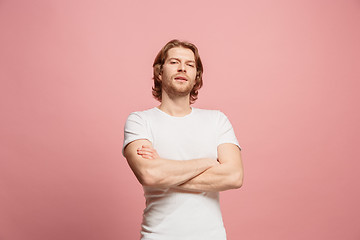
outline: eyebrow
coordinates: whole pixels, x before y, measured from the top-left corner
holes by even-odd
[[[178,58],[169,58],[168,61],[173,60],[182,61]],[[186,60],[186,62],[191,62],[195,63],[195,61],[193,60]]]

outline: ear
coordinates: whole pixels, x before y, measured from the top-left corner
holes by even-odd
[[[159,80],[162,81],[162,76],[161,73],[162,75],[162,70],[160,68],[158,75]]]

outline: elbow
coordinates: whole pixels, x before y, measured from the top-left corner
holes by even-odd
[[[143,176],[137,179],[139,180],[139,181],[142,186],[145,186],[150,187],[154,185],[154,181],[150,178],[146,176],[147,177]]]
[[[237,173],[232,176],[231,185],[233,189],[238,189],[242,187],[243,183],[243,175],[241,173]]]
[[[144,170],[140,175],[138,178],[139,181],[142,186],[150,187],[154,187],[159,185],[158,181],[159,183],[157,176],[156,178],[156,174],[154,174],[150,171],[148,170]]]
[[[150,175],[144,174],[140,174],[142,175],[138,177],[138,180],[142,186],[145,186],[150,187],[155,185],[155,181]]]

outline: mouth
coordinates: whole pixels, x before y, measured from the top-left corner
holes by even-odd
[[[180,76],[173,78],[177,81],[182,81],[183,82],[188,81],[186,77]]]

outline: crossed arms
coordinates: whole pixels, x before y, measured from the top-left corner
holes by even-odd
[[[124,150],[124,154],[131,168],[138,180],[143,186],[154,187],[166,187],[175,188],[187,191],[198,192],[224,191],[230,189],[240,188],[243,180],[243,169],[240,150],[236,145],[229,143],[225,143],[218,146],[218,159],[203,158],[199,159],[194,159],[183,161],[173,160],[160,158],[156,151],[148,140],[143,139],[139,139],[128,144]]]

